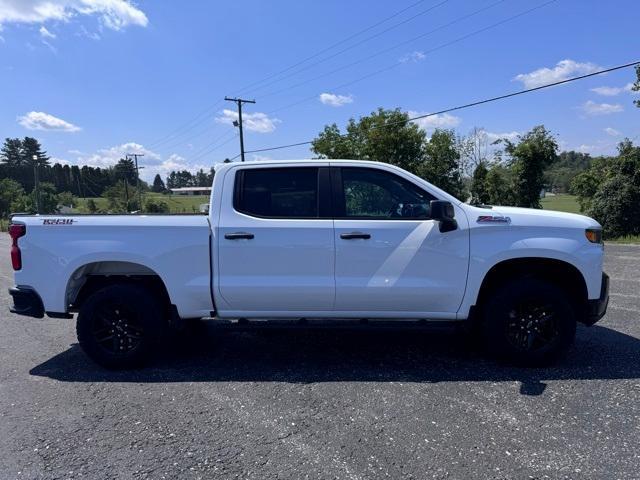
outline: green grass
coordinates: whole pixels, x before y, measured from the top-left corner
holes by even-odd
[[[640,235],[626,235],[624,236],[618,237],[614,239],[608,239],[604,240],[608,243],[629,244],[640,244]]]
[[[581,213],[579,205],[575,196],[566,194],[557,194],[559,195],[545,197],[541,201],[543,209],[560,211],[572,213]],[[640,235],[627,235],[617,238],[604,240],[608,243],[633,244],[640,244]]]
[[[581,213],[579,204],[576,196],[565,194],[558,194],[554,196],[547,196],[541,200],[542,208],[548,210],[553,210],[571,213]]]

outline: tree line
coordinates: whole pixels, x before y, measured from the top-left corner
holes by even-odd
[[[329,125],[312,141],[312,151],[321,158],[354,158],[380,161],[396,165],[425,179],[462,200],[477,205],[504,205],[531,208],[541,208],[540,201],[544,190],[577,195],[583,213],[591,216],[603,225],[605,238],[640,234],[640,149],[627,139],[618,145],[618,155],[592,158],[589,154],[572,151],[559,152],[558,142],[553,134],[542,125],[536,126],[529,131],[514,138],[499,138],[490,142],[488,134],[482,128],[475,128],[466,136],[458,136],[454,130],[437,128],[429,136],[402,111],[380,109],[367,116],[349,120],[344,133],[335,124]]]
[[[157,173],[151,185],[137,178],[134,162],[128,158],[122,158],[114,165],[103,168],[55,163],[51,164],[51,159],[38,140],[32,137],[6,138],[0,150],[0,219],[5,218],[12,212],[28,212],[55,213],[61,206],[78,207],[78,197],[90,197],[86,204],[87,212],[94,213],[99,211],[97,204],[91,197],[101,197],[107,199],[107,213],[119,213],[140,210],[151,212],[168,212],[169,208],[165,202],[148,199],[139,205],[138,187],[142,192],[168,193],[168,189],[195,186],[210,186],[214,175],[213,167],[207,172],[201,169],[194,173],[184,170],[170,172],[165,181]],[[37,177],[39,189],[34,188]]]

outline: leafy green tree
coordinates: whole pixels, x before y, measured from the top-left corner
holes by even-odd
[[[513,191],[511,187],[512,178],[512,173],[510,169],[500,163],[496,162],[489,167],[486,175],[485,184],[486,191],[488,198],[488,204],[493,205],[513,205],[515,202]]]
[[[21,185],[17,182],[9,178],[0,179],[0,221],[7,218],[12,213],[26,210],[25,209],[24,200],[23,198],[25,193]]]
[[[593,160],[589,154],[572,151],[566,151],[559,154],[556,161],[547,168],[545,172],[545,182],[552,191],[566,193],[571,190],[571,184],[574,178],[589,168]]]
[[[571,180],[569,192],[576,196],[582,212],[589,212],[594,197],[604,180],[609,176],[609,172],[610,164],[616,160],[604,157],[600,157],[593,160],[590,167],[578,174]]]
[[[488,173],[487,162],[484,160],[480,160],[475,169],[473,174],[471,186],[471,203],[475,205],[483,205],[489,204],[490,200],[489,192],[487,186],[487,177]]]
[[[98,211],[98,207],[94,199],[90,198],[87,202],[87,207],[88,211],[92,214],[96,213]]]
[[[110,212],[117,213],[123,213],[138,210],[137,198],[134,194],[135,190],[133,186],[129,184],[118,183],[105,189],[102,196],[107,199],[108,209]]]
[[[617,174],[603,182],[594,196],[588,213],[602,225],[605,238],[611,238],[629,234],[634,235],[640,234],[640,186],[630,181],[627,175]]]
[[[147,200],[145,207],[145,211],[151,213],[169,213],[169,206],[166,202],[162,201]]]
[[[312,151],[321,158],[339,158],[373,160],[389,163],[405,169],[416,174],[423,159],[426,134],[416,124],[408,122],[408,115],[398,109],[392,110],[386,110],[381,108],[367,116],[362,117],[358,120],[350,119],[347,125],[345,133],[341,133],[336,124],[326,126],[312,142]]]
[[[505,150],[510,157],[510,163],[514,176],[513,186],[515,205],[520,207],[535,208],[541,208],[540,201],[540,194],[544,186],[544,170],[555,161],[557,156],[557,142],[544,126],[540,125],[535,127],[529,132],[524,135],[519,136],[517,143],[506,140]]]
[[[50,214],[58,212],[58,197],[54,184],[47,182],[41,182],[39,186],[39,204],[38,202],[37,193],[35,187],[29,195],[30,209],[34,212],[38,210],[40,214]],[[37,209],[37,205],[39,205],[39,210]]]
[[[160,175],[156,174],[154,178],[153,183],[151,190],[156,193],[161,193],[165,191],[166,189],[165,185]]]
[[[453,130],[436,129],[429,140],[425,142],[424,149],[425,154],[424,160],[418,168],[418,174],[433,184],[460,199],[464,199],[466,194],[462,177],[461,157],[455,134]]]
[[[65,191],[67,192],[62,192],[58,194],[57,199],[58,197],[58,204],[62,206],[72,207],[76,207],[77,205],[77,199],[71,192]]]

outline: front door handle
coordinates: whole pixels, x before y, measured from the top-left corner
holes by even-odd
[[[224,235],[225,239],[233,240],[242,239],[252,239],[254,238],[254,234],[245,232],[236,232],[232,233],[229,233]]]
[[[352,232],[350,233],[344,233],[340,235],[341,240],[342,239],[348,240],[355,239],[370,239],[371,235],[367,233],[359,232]]]

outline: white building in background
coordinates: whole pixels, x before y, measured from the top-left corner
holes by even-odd
[[[178,188],[171,188],[170,190],[173,195],[211,195],[211,187],[182,187]]]

